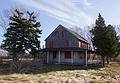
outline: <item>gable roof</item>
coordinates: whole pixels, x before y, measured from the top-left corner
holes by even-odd
[[[84,41],[82,42],[88,43],[88,41],[83,37],[74,31],[71,30],[61,25],[59,25],[47,38],[44,40],[47,40],[52,33],[58,28],[61,27],[68,31],[69,32],[76,38],[79,40]]]
[[[88,43],[88,41],[83,37],[76,32],[71,30],[72,29],[65,28],[64,26],[65,29],[74,35],[74,37],[75,37],[80,40],[85,42]]]

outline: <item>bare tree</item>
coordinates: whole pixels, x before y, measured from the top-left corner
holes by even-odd
[[[118,36],[120,36],[120,25],[113,25],[116,31]]]
[[[72,28],[71,29],[76,32],[80,35],[87,39],[88,42],[91,46],[93,50],[92,38],[92,36],[90,32],[90,31],[94,25],[93,23],[91,26],[80,27],[76,27]]]

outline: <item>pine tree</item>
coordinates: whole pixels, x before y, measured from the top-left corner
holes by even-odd
[[[13,15],[10,16],[10,19],[9,28],[7,28],[7,32],[4,34],[5,38],[3,41],[2,45],[1,46],[1,47],[9,52],[9,54],[13,56],[13,60],[15,64],[17,60],[18,61],[19,61],[18,56],[19,54],[24,53],[27,51],[34,56],[35,59],[36,52],[37,54],[40,48],[40,40],[39,42],[40,35],[42,30],[40,30],[40,22],[38,22],[36,16],[35,17],[34,12],[30,13],[28,10],[26,14],[16,9],[13,14]]]
[[[40,26],[40,22],[37,22],[36,18],[33,11],[32,13],[28,12],[27,12],[28,16],[29,14],[29,18],[30,19],[26,20],[26,25],[25,23],[26,28],[25,35],[26,40],[25,41],[25,49],[31,54],[32,54],[34,59],[37,57],[35,56],[38,52],[40,48],[40,40],[39,42],[40,35],[42,30],[39,29],[41,25]]]
[[[113,58],[119,55],[119,41],[117,35],[117,34],[114,27],[112,25],[108,25],[107,28],[106,42],[106,49],[107,47],[106,51],[107,61],[109,64],[109,58]]]
[[[7,28],[7,32],[4,34],[5,40],[3,40],[3,42],[1,46],[2,48],[8,51],[10,55],[11,55],[15,58],[17,58],[17,55],[20,54],[20,53],[25,51],[23,48],[23,43],[22,45],[23,41],[22,43],[23,38],[23,34],[21,33],[23,28],[22,25],[24,19],[23,18],[23,13],[18,11],[19,10],[15,10],[14,14],[12,15],[14,16],[10,16],[10,19],[9,28]]]
[[[113,26],[110,25],[106,26],[105,23],[104,19],[99,13],[98,19],[96,21],[95,27],[92,27],[94,28],[90,31],[92,34],[92,41],[94,46],[97,53],[102,56],[103,66],[104,66],[105,59],[107,56],[107,60],[108,62],[108,58],[114,57],[116,54],[117,56],[118,50],[117,46],[118,48],[118,40],[116,34],[116,33]]]
[[[105,22],[103,17],[99,14],[98,19],[96,21],[95,27],[92,27],[94,28],[90,31],[92,34],[92,40],[93,46],[98,54],[102,56],[103,66],[104,64],[104,53],[103,55],[104,51],[103,53],[104,43],[105,39],[104,41],[105,37],[105,32],[106,34],[105,27],[106,27]]]

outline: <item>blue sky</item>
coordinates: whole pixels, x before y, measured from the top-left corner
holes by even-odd
[[[77,26],[77,27],[81,27],[81,29],[85,29],[84,28],[83,26],[87,26],[93,24],[98,15],[98,13],[102,13],[100,14],[105,18],[106,24],[111,24],[118,25],[120,22],[120,0],[0,0],[0,15],[4,10],[8,9],[8,10],[12,8],[23,8],[25,9],[39,12],[39,19],[41,23],[42,26],[41,27],[43,30],[41,37],[41,42],[42,46],[44,43],[44,39],[60,24],[61,24],[69,28],[71,27],[73,28]],[[0,40],[1,42],[3,38],[3,37],[1,35]],[[0,29],[1,30],[0,32],[2,33],[2,30]]]

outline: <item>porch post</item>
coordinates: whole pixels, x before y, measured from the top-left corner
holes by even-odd
[[[73,65],[74,61],[74,54],[72,50],[71,53],[72,56],[71,59],[72,57],[71,62]]]
[[[85,50],[85,66],[89,65],[88,64],[88,59],[87,54],[87,50]]]
[[[61,61],[60,59],[61,57],[60,56],[61,54],[59,49],[58,58],[59,59],[58,61],[59,65]]]
[[[49,52],[47,52],[47,63],[49,63]]]

